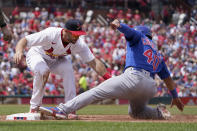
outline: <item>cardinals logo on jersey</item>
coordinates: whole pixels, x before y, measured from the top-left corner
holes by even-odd
[[[45,50],[45,53],[52,53],[54,49],[52,48],[54,47],[49,48],[51,49]]]
[[[54,49],[52,48],[54,47],[49,48],[51,49],[45,50],[45,54],[49,56],[53,59],[57,58],[61,56],[65,56],[69,54],[71,54],[71,51],[69,47],[67,51],[66,49],[66,53],[65,51],[64,53],[59,55],[57,54],[53,54]]]

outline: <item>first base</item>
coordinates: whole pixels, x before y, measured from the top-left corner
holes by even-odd
[[[40,113],[18,113],[16,114],[8,115],[6,116],[6,120],[40,120],[41,116]]]

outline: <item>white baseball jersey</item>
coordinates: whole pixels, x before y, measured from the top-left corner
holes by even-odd
[[[83,36],[80,36],[76,43],[75,44],[69,43],[65,45],[62,41],[62,36],[63,28],[53,27],[49,27],[39,32],[29,35],[25,37],[27,41],[27,46],[29,47],[38,53],[38,52],[44,57],[42,58],[48,59],[48,60],[57,58],[60,56],[65,56],[71,54],[79,54],[82,59],[84,62],[88,62],[94,59],[95,58],[94,56],[86,44]]]
[[[56,59],[60,56],[65,56],[71,54],[75,55],[76,54],[77,54],[81,57],[84,62],[88,62],[94,59],[95,58],[94,56],[84,41],[84,37],[82,36],[81,35],[75,44],[71,43],[63,44],[62,39],[63,28],[51,27],[49,27],[44,30],[37,33],[32,34],[25,37],[27,41],[27,46],[30,47],[30,48],[26,56],[27,65],[34,73],[33,89],[32,96],[30,101],[31,107],[29,108],[34,109],[35,109],[42,104],[42,99],[44,94],[44,90],[43,85],[44,81],[43,77],[47,71],[60,75],[63,79],[63,84],[65,96],[65,102],[69,101],[70,100],[76,96],[75,79],[71,61],[66,58],[62,57],[60,58],[62,59]]]

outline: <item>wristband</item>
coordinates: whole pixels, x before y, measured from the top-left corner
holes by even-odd
[[[178,95],[176,89],[172,89],[174,90],[170,90],[170,92],[173,98],[178,98]]]
[[[101,76],[106,80],[112,77],[111,76],[108,72],[106,73],[105,74],[105,75]]]

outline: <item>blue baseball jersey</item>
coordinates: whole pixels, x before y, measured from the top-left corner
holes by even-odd
[[[170,76],[169,70],[168,70],[166,65],[161,54],[158,52],[153,41],[140,32],[137,31],[129,27],[128,25],[124,24],[121,23],[121,26],[117,29],[124,34],[127,41],[126,56],[125,70],[128,67],[133,67],[146,70],[146,71],[150,72],[153,77],[156,74],[158,74],[161,79],[164,79]]]

